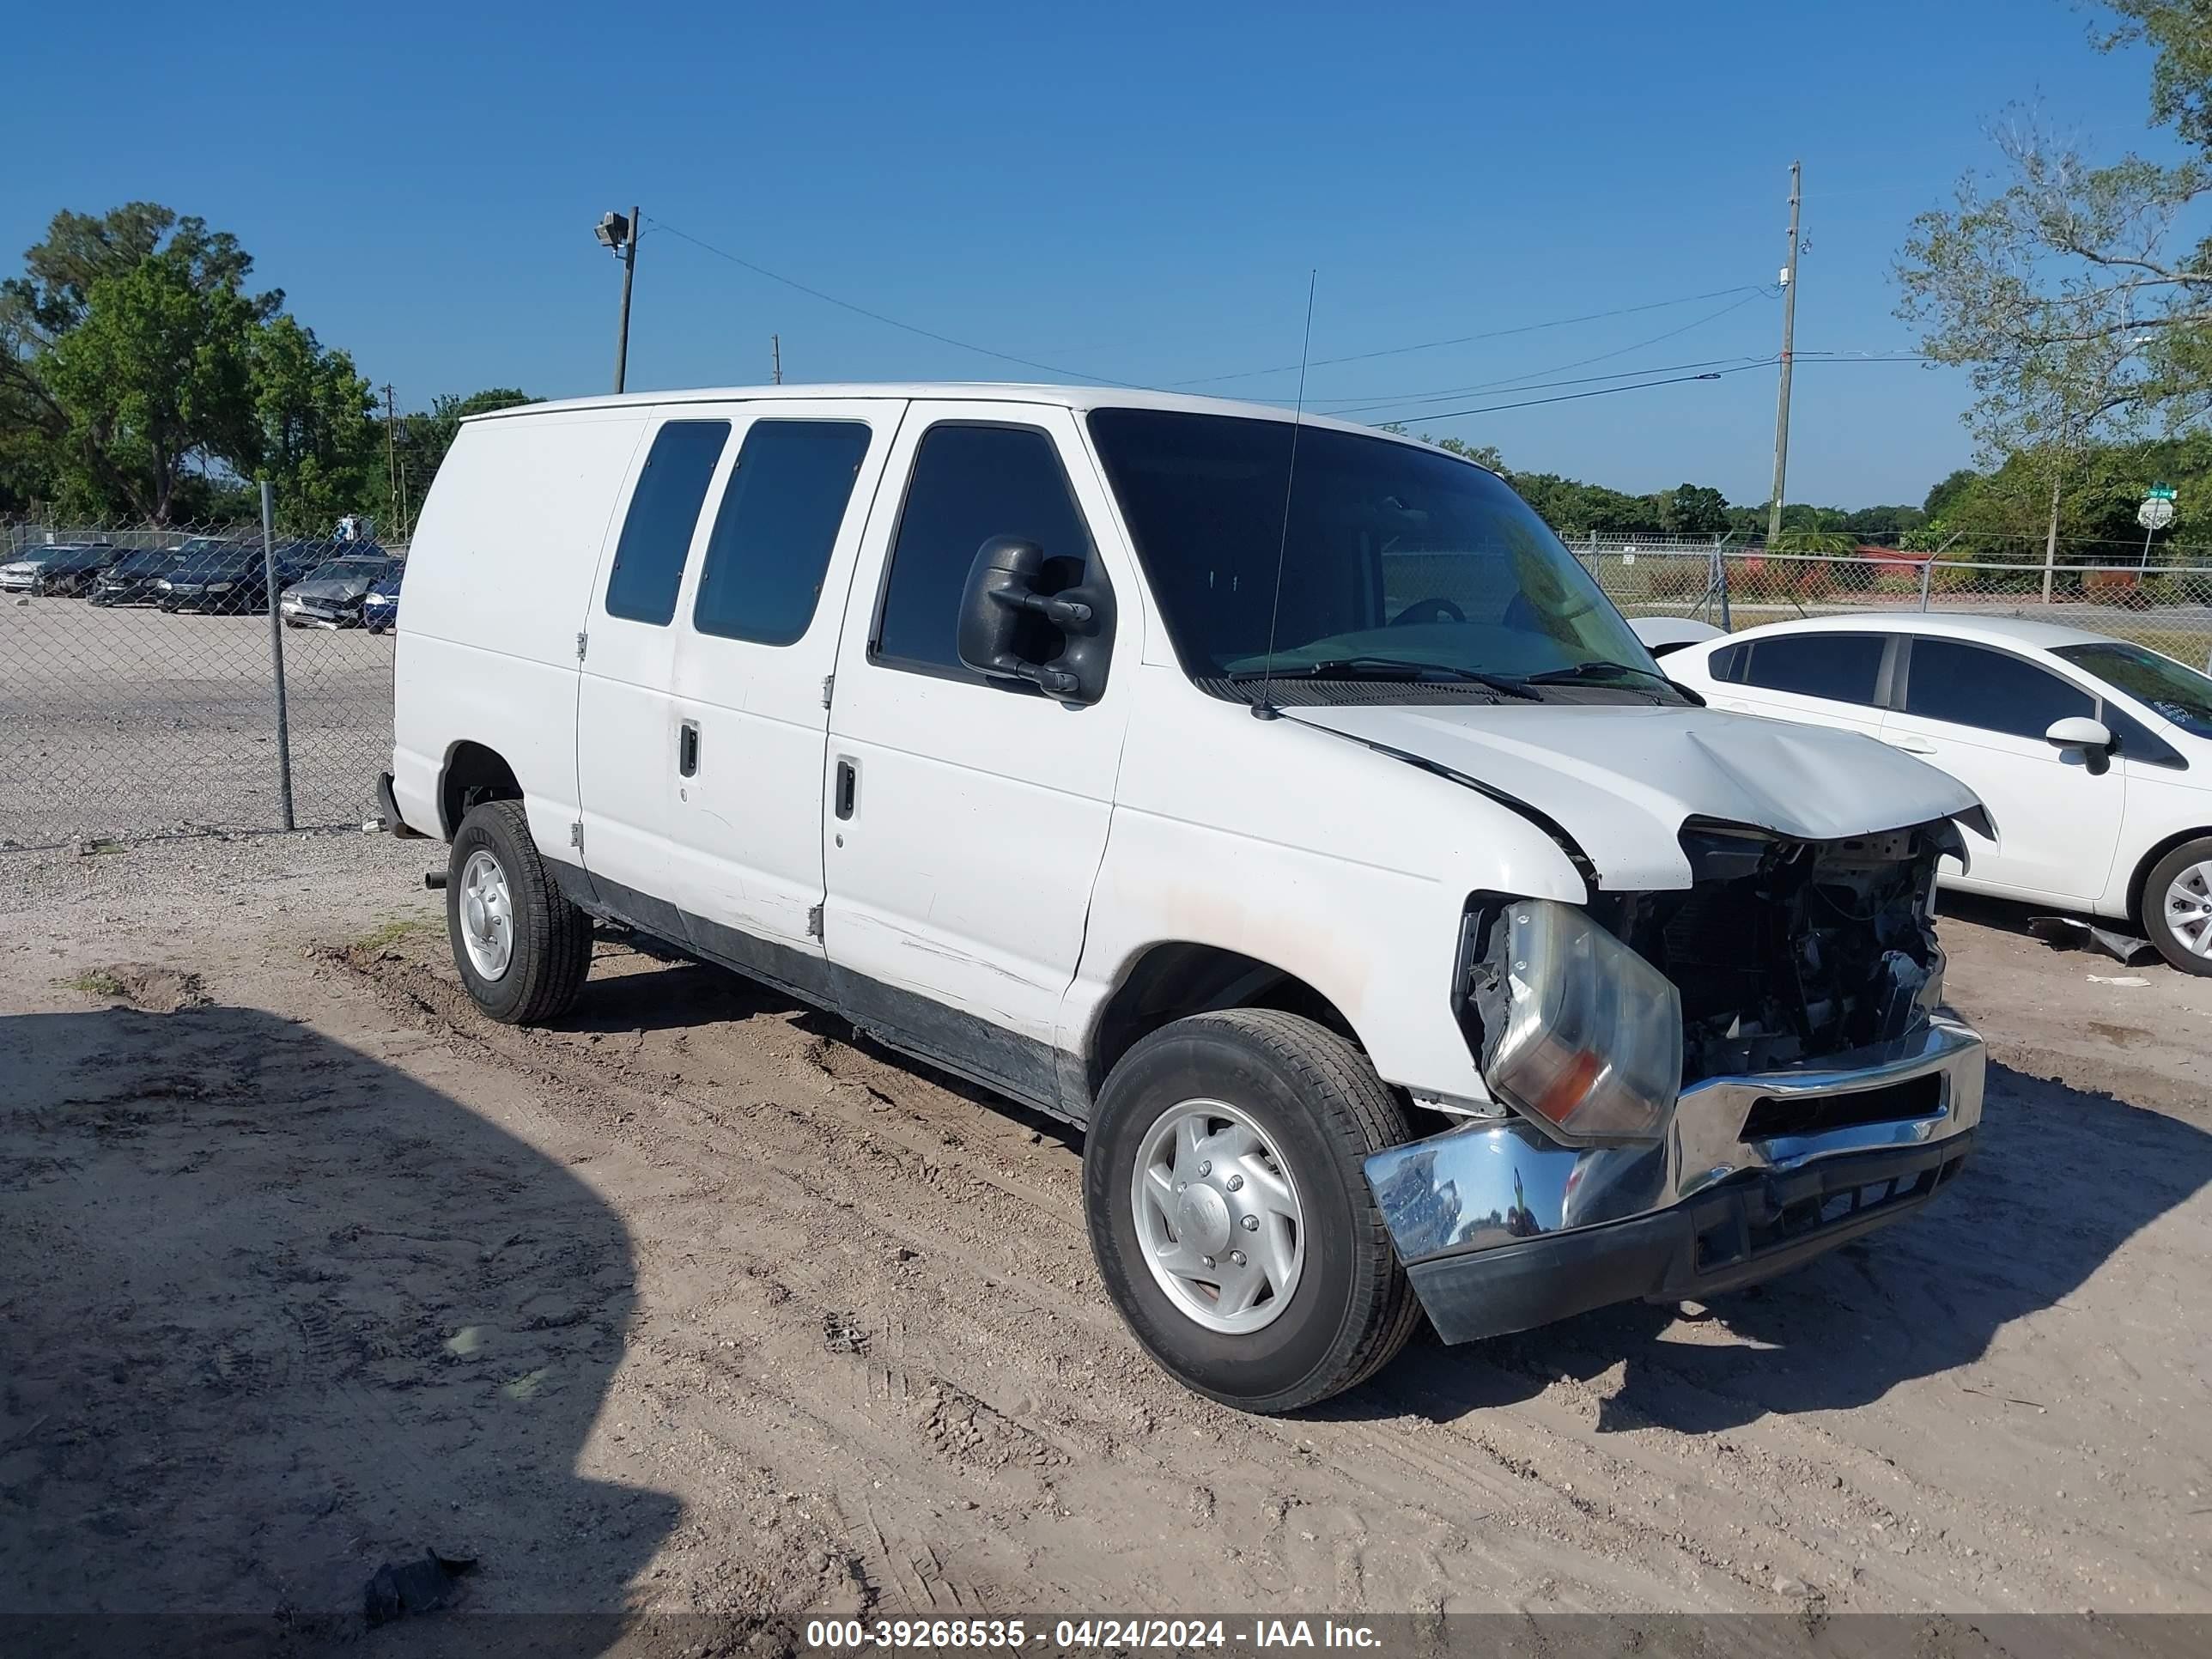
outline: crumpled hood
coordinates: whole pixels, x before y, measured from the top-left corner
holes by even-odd
[[[1692,874],[1677,839],[1683,821],[1694,817],[1755,826],[1800,839],[1823,841],[1901,828],[1979,809],[1978,796],[1954,778],[1863,734],[1702,708],[1638,705],[1297,706],[1285,716],[1442,767],[1524,803],[1555,821],[1595,866],[1600,886],[1613,891],[1686,887]]]
[[[285,596],[327,603],[340,603],[364,596],[375,579],[364,576],[356,578],[326,578],[297,583],[285,591]]]

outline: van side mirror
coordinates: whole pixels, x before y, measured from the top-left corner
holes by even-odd
[[[1115,612],[1111,590],[1103,579],[1053,592],[1047,579],[1045,553],[1035,542],[996,536],[979,548],[962,596],[957,633],[957,648],[963,665],[991,678],[1024,680],[1065,702],[1094,703],[1104,694]]]

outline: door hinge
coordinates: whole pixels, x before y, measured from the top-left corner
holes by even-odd
[[[583,825],[580,820],[572,821],[569,830],[569,842],[571,846],[580,850],[583,845]]]
[[[823,677],[822,686],[822,706],[826,709],[831,706],[835,677],[834,673]]]
[[[579,663],[586,659],[587,641],[587,633],[580,630],[575,636],[576,657]]]
[[[807,929],[809,936],[819,939],[823,939],[823,907],[818,904],[810,908],[807,915]]]

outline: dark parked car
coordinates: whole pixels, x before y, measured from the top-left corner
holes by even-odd
[[[220,614],[238,614],[266,610],[269,592],[262,547],[246,544],[225,543],[180,553],[168,570],[153,583],[156,604],[166,611],[195,611]],[[278,584],[296,577],[299,567],[279,562]]]
[[[0,591],[40,595],[64,595],[87,592],[104,569],[118,557],[121,550],[106,543],[74,542],[37,544],[25,549],[18,557],[0,566]]]
[[[135,550],[124,553],[98,574],[87,593],[88,604],[98,606],[155,604],[158,597],[154,584],[179,563],[179,549],[174,547]]]
[[[404,568],[402,563],[394,565],[386,574],[372,585],[362,602],[362,621],[369,632],[380,634],[395,627]]]
[[[285,621],[292,626],[342,627],[363,624],[365,597],[376,582],[392,574],[395,562],[379,550],[349,551],[317,565],[304,579],[282,592],[279,609]]]
[[[153,583],[175,564],[174,549],[137,549],[125,553],[99,574],[87,596],[88,604],[97,606],[152,604],[156,599]]]

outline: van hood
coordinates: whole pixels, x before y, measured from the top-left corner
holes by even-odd
[[[1612,704],[1485,705],[1462,707],[1306,706],[1284,711],[1285,716],[1451,773],[1547,817],[1587,856],[1598,886],[1612,891],[1686,888],[1693,878],[1678,834],[1691,817],[1758,827],[1796,839],[1824,842],[1981,812],[1978,796],[1954,778],[1863,734],[1696,708]]]

